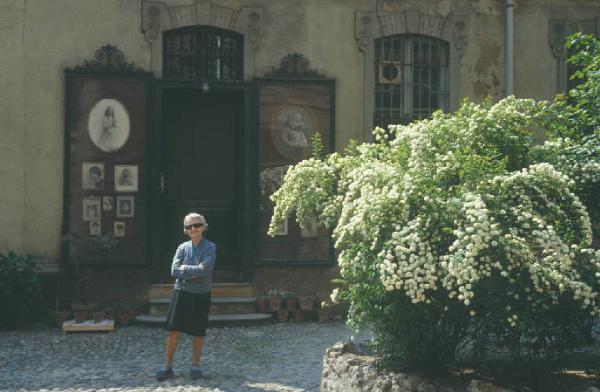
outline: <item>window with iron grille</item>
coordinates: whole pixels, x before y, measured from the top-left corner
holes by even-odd
[[[390,124],[406,124],[414,120],[426,118],[439,109],[448,110],[448,43],[436,38],[412,34],[402,34],[389,36],[375,40],[375,102],[374,125],[386,128]]]
[[[210,26],[189,26],[163,32],[163,77],[182,79],[243,80],[243,35],[233,31]]]

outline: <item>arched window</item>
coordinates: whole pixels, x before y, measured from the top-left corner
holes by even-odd
[[[208,26],[189,26],[163,32],[163,74],[164,78],[187,79],[243,80],[243,35],[234,31]]]
[[[432,37],[414,34],[401,34],[383,37],[375,40],[375,102],[374,125],[385,128],[390,124],[406,124],[413,120],[427,118],[437,109],[448,110],[448,42]]]

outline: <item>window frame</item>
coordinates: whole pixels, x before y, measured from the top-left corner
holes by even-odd
[[[163,77],[168,79],[191,80],[228,80],[239,81],[244,79],[244,35],[238,32],[217,27],[204,25],[194,25],[163,31],[163,44],[162,48],[163,66]]]
[[[450,46],[448,42],[440,38],[421,34],[406,33],[383,36],[374,40],[374,110],[372,114],[373,125],[385,128],[390,124],[405,124],[417,119],[427,118],[437,109],[449,110],[449,102]],[[393,64],[398,74],[391,82],[380,74],[388,64]],[[425,53],[425,57],[418,58],[420,53]],[[434,97],[438,100],[434,104]]]

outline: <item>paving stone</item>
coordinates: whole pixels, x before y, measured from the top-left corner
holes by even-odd
[[[352,332],[341,322],[324,324],[310,323],[297,324],[289,323],[242,327],[209,328],[205,339],[201,365],[204,377],[199,380],[191,380],[188,375],[191,362],[191,338],[182,334],[174,362],[175,379],[160,383],[154,380],[154,372],[163,365],[167,333],[162,329],[140,326],[121,327],[109,334],[86,333],[63,335],[58,329],[42,328],[26,331],[0,332],[0,391],[19,391],[120,392],[124,391],[141,392],[152,391],[175,392],[208,392],[283,391],[287,392],[318,391],[322,366],[322,358],[325,350],[336,342],[348,340]]]

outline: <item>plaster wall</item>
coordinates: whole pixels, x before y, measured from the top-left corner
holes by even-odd
[[[128,60],[160,77],[160,64],[156,64],[156,47],[152,47],[141,31],[141,0],[2,0],[0,4],[0,47],[6,55],[0,59],[0,112],[2,116],[0,148],[0,173],[3,181],[0,189],[0,253],[13,248],[19,252],[46,254],[49,265],[55,265],[59,254],[62,217],[64,121],[64,68],[82,64],[84,59],[91,59],[100,46],[110,43],[124,52]],[[451,109],[455,109],[464,96],[479,100],[489,95],[497,99],[504,95],[504,0],[216,0],[211,3],[232,8],[257,7],[263,9],[261,41],[255,52],[251,71],[245,78],[260,77],[273,67],[278,67],[281,58],[291,52],[299,52],[309,59],[312,69],[336,79],[336,148],[341,151],[350,138],[361,139],[365,134],[365,118],[372,115],[364,106],[365,97],[373,92],[371,84],[365,77],[364,69],[373,59],[366,56],[357,43],[356,11],[372,12],[381,16],[413,11],[423,15],[446,19],[445,34],[455,54],[451,84]],[[548,99],[557,91],[556,82],[557,65],[548,44],[548,24],[550,18],[568,17],[573,19],[600,16],[600,0],[519,0],[515,12],[515,92],[518,96]],[[169,6],[192,4],[194,0],[164,0],[160,3]],[[455,17],[460,17],[464,24],[464,35],[457,34]]]
[[[555,94],[561,90],[558,84],[558,59],[554,57],[549,45],[549,19],[564,19],[571,22],[575,21],[588,20],[600,17],[600,1],[592,0],[528,0],[526,1],[517,1],[517,6],[515,10],[515,24],[514,71],[515,95],[521,97],[529,97],[539,99],[552,99]]]
[[[25,253],[42,254],[50,267],[55,266],[59,254],[62,218],[64,118],[64,68],[81,64],[85,58],[92,59],[96,49],[109,42],[123,50],[130,60],[143,67],[148,67],[149,49],[139,29],[139,1],[111,0],[98,1],[90,0],[15,0],[0,2],[0,20],[2,51],[11,55],[2,57],[0,110],[4,117],[0,150],[0,169],[3,181],[0,191],[0,252],[12,249]]]
[[[22,1],[18,0],[0,2],[0,51],[5,54],[0,57],[0,116],[3,120],[0,125],[0,252],[6,252],[11,249],[20,252],[24,251],[23,231],[24,205],[23,199],[25,176],[24,165],[26,161],[23,151],[25,113],[24,106],[24,91],[25,77],[23,69],[25,52],[23,43],[24,27],[24,11]]]

